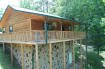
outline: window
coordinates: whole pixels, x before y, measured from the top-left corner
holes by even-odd
[[[3,28],[3,32],[4,34],[6,30],[4,26]]]
[[[13,32],[13,26],[9,26],[9,32]]]

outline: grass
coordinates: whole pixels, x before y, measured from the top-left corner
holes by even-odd
[[[20,69],[20,67],[19,66],[14,64],[12,65],[10,60],[10,56],[4,53],[3,54],[3,50],[0,46],[0,69]]]

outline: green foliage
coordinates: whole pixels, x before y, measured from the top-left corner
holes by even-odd
[[[57,0],[56,6],[57,6],[56,10],[57,14],[66,18],[74,20],[78,22],[85,23],[87,23],[89,25],[88,28],[89,32],[88,30],[89,33],[87,34],[88,36],[88,41],[92,43],[91,44],[95,46],[95,48],[98,52],[99,54],[99,48],[103,47],[105,44],[104,38],[105,40],[105,34],[104,36],[105,29],[104,31],[105,25],[104,27],[100,24],[102,23],[101,20],[102,22],[101,18],[104,17],[105,7],[103,1],[104,0]],[[79,31],[79,29],[78,29],[79,27],[76,27],[75,31]],[[85,28],[83,27],[80,29],[84,30]]]
[[[91,37],[90,42],[90,43],[94,45],[95,50],[97,50],[99,54],[99,49],[103,47],[104,45],[105,47],[105,39],[104,41],[105,37],[104,31],[105,33],[104,28],[105,26],[101,26],[101,24],[99,23],[97,24],[95,24],[90,27],[89,32],[91,34],[90,39]]]
[[[52,1],[46,0],[35,0],[37,1],[33,0],[20,0],[20,7],[29,9],[42,12],[54,13],[55,8],[54,5],[54,1],[56,0],[50,0]]]
[[[37,11],[42,11],[42,4],[41,0],[37,1],[31,0],[20,0],[20,7],[29,9]]]
[[[15,61],[13,65],[11,65],[11,62],[9,56],[10,58],[10,56],[6,54],[3,53],[3,48],[0,47],[0,69],[21,69],[21,68],[18,63],[17,65]]]
[[[78,62],[79,62],[80,58],[79,55],[80,57],[80,47],[81,46],[77,45],[75,47],[75,61]]]
[[[0,20],[1,20],[3,13],[3,8],[0,8]]]
[[[103,57],[99,55],[94,51],[90,51],[87,53],[88,63],[88,69],[105,69],[103,66],[103,62],[105,61]],[[75,60],[77,64],[80,60],[80,56],[79,58],[80,54],[80,47],[79,49],[80,46],[79,45],[75,45]],[[82,54],[82,61],[84,56],[85,57],[85,55],[83,55],[83,53]],[[84,52],[86,51],[82,48],[82,52]]]
[[[72,19],[83,23],[90,23],[88,24],[94,23],[94,18],[97,18],[99,21],[102,15],[103,17],[104,11],[104,5],[102,1],[103,0],[96,0],[98,1],[94,0],[64,0],[58,1],[60,0],[57,1],[58,3],[57,13],[61,16],[65,16],[64,17]]]
[[[104,61],[104,58],[103,57],[98,55],[97,53],[93,52],[88,52],[87,56],[88,58],[88,68],[91,69],[104,69],[102,61]]]

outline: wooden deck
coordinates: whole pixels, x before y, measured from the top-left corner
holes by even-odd
[[[35,30],[31,31],[21,32],[16,32],[8,33],[0,34],[0,42],[15,43],[25,43],[28,44],[26,43],[31,44],[45,44],[46,38],[46,32],[44,31],[40,31]],[[74,31],[76,32],[72,31],[48,31],[47,33],[48,43],[54,43],[58,42],[67,41],[74,40],[85,39],[86,35],[86,33],[84,32],[78,32]]]

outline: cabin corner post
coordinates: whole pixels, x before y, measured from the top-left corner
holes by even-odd
[[[75,55],[74,44],[74,39],[72,42],[72,54],[73,54],[72,59],[73,61],[72,60],[73,64],[73,69],[75,69]]]
[[[5,43],[3,41],[3,51],[5,54]]]
[[[52,45],[53,44],[49,43],[49,57],[50,61],[49,59],[50,63],[50,69],[52,69]]]
[[[22,69],[24,69],[24,47],[21,43],[21,50],[22,62]]]
[[[36,51],[35,55],[36,53],[36,60],[35,58],[36,65],[36,69],[39,69],[39,63],[38,52],[38,45],[36,43],[35,48],[35,53]]]
[[[82,43],[81,45],[82,41],[80,38],[80,69],[82,69]]]
[[[65,41],[63,41],[63,59],[64,69],[66,69],[65,57]]]
[[[11,42],[10,46],[11,44],[11,63],[13,66],[13,46]]]

